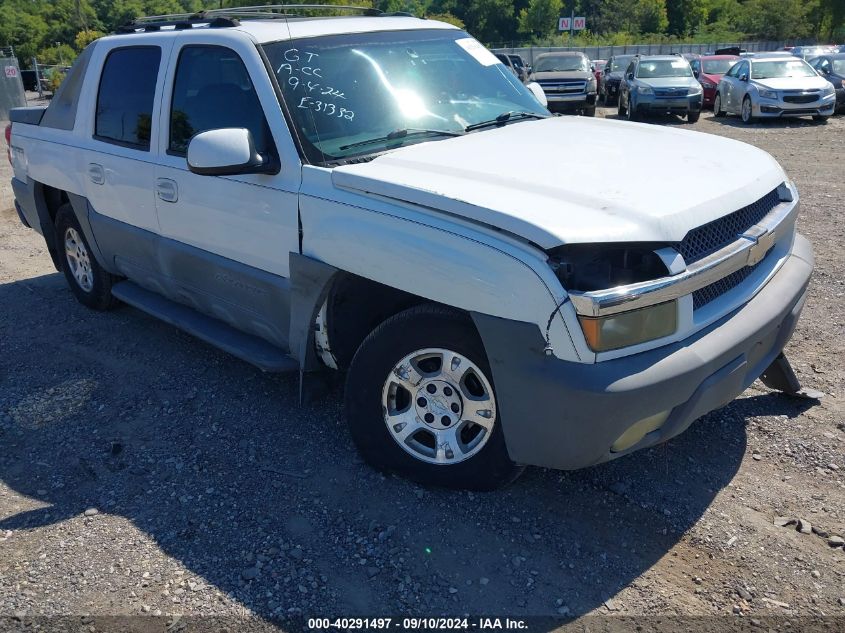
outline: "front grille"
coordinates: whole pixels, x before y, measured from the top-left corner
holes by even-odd
[[[705,257],[719,250],[734,241],[751,227],[759,222],[781,202],[778,190],[776,189],[759,200],[741,209],[723,217],[689,231],[677,248],[688,265]]]
[[[784,95],[783,101],[789,103],[803,104],[810,103],[817,101],[820,96],[816,93],[810,93],[812,94],[789,95]]]
[[[676,89],[654,89],[655,96],[658,98],[676,98],[683,97],[687,96],[688,92],[687,88],[678,88]]]
[[[760,263],[760,262],[752,266],[745,267],[711,284],[693,292],[693,309],[697,310],[739,285],[751,275]]]
[[[586,80],[540,80],[539,82],[545,93],[564,94],[573,94],[584,93],[586,90]]]

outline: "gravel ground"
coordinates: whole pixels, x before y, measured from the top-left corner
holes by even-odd
[[[820,126],[806,121],[749,126],[706,115],[692,127],[675,120],[656,122],[736,138],[768,150],[784,165],[802,193],[801,229],[814,244],[818,261],[807,307],[787,352],[802,382],[827,394],[821,404],[785,398],[756,383],[739,400],[703,418],[670,443],[604,465],[570,473],[531,468],[509,489],[485,494],[431,490],[374,472],[359,460],[344,427],[340,387],[300,407],[297,378],[267,375],[127,306],[106,314],[91,312],[74,301],[36,233],[21,226],[12,207],[7,161],[0,168],[0,603],[0,617],[152,615],[231,617],[238,628],[284,616],[397,615],[605,616],[589,620],[597,631],[613,622],[639,625],[673,621],[648,617],[632,623],[623,616],[704,617],[682,622],[716,630],[742,623],[765,624],[781,617],[820,617],[829,630],[845,630],[845,522],[845,370],[845,273],[841,147],[845,138],[845,116]]]

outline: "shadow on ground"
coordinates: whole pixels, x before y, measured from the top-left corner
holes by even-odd
[[[746,417],[773,414],[798,415],[801,404],[771,394],[743,399],[697,422],[688,432],[665,445],[598,467],[571,473],[532,469],[506,490],[481,495],[428,489],[373,472],[357,458],[343,423],[339,387],[317,402],[299,407],[297,378],[266,375],[126,306],[110,313],[93,313],[76,304],[57,274],[0,286],[0,328],[4,349],[0,363],[0,480],[17,492],[49,504],[44,508],[0,517],[0,530],[48,530],[66,520],[97,522],[104,513],[124,516],[191,572],[262,616],[273,617],[299,609],[305,614],[468,613],[521,615],[555,614],[562,601],[575,615],[593,610],[656,563],[697,520],[736,473],[746,448]],[[123,555],[107,538],[91,555],[107,561]],[[120,596],[140,590],[138,576],[124,578]],[[99,507],[100,518],[81,516],[88,507]]]

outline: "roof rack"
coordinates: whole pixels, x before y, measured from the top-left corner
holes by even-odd
[[[304,16],[296,11],[328,11],[357,12],[364,16],[401,16],[414,17],[408,13],[396,13],[386,14],[379,10],[370,7],[320,4],[273,4],[271,5],[248,6],[206,10],[195,13],[171,14],[139,17],[120,27],[115,32],[119,34],[159,31],[163,27],[172,27],[176,30],[189,29],[199,25],[207,25],[211,28],[221,28],[239,26],[239,19],[284,19]]]

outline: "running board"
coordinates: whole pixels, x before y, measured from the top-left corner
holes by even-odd
[[[122,281],[113,286],[112,293],[116,298],[186,332],[267,372],[287,372],[299,370],[299,364],[281,349],[258,337],[243,332],[217,319],[205,315],[189,307],[173,301],[163,296],[145,289],[129,281]]]

